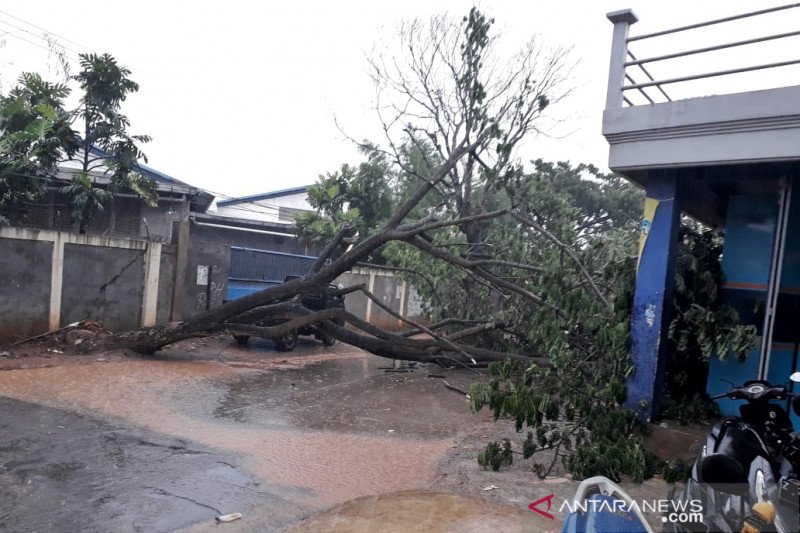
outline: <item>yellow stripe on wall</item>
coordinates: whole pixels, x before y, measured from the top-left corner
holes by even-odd
[[[644,207],[643,218],[641,224],[641,230],[639,246],[639,252],[637,264],[637,271],[642,256],[643,250],[650,232],[653,222],[655,213],[660,201],[656,199],[647,197],[645,200]]]

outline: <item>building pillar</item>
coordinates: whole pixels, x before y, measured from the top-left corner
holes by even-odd
[[[173,243],[177,235],[177,248],[172,300],[170,314],[170,321],[182,320],[182,307],[187,268],[188,266],[188,254],[190,235],[190,221],[186,218],[174,223],[172,235]],[[177,230],[174,226],[177,225]]]
[[[667,338],[671,315],[675,260],[677,250],[680,215],[676,174],[669,171],[658,171],[651,176],[647,186],[634,297],[631,328],[631,357],[635,372],[628,378],[626,407],[639,412],[641,418],[649,420],[660,413],[663,394],[669,342]]]
[[[366,302],[365,321],[371,323],[372,311],[372,299],[368,298],[367,297]],[[368,291],[372,294],[374,294],[375,275],[374,271],[370,269],[369,274]]]
[[[142,326],[152,326],[156,324],[159,286],[161,252],[162,244],[155,242],[148,242],[145,257],[144,286],[142,308]]]
[[[53,241],[51,271],[51,287],[49,309],[49,331],[57,331],[61,326],[61,310],[64,260],[64,248],[65,244],[61,232],[56,232]]]
[[[629,9],[608,13],[607,18],[614,24],[607,91],[606,109],[617,109],[622,107],[624,96],[622,89],[625,81],[625,63],[628,59],[627,55],[628,51],[627,43],[630,26],[638,21],[638,17]]]

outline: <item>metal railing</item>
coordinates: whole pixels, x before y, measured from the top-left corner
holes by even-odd
[[[656,88],[666,101],[672,101],[663,86],[677,83],[800,64],[800,58],[788,60],[694,74],[663,79],[655,79],[645,66],[657,62],[792,37],[800,35],[800,30],[769,35],[721,44],[638,59],[629,49],[629,43],[695,29],[799,7],[800,3],[793,3],[680,27],[632,37],[628,37],[629,27],[639,20],[631,10],[623,10],[610,13],[606,16],[614,25],[606,109],[623,107],[623,103],[631,107],[635,105],[625,93],[629,91],[637,91],[651,104],[657,103],[651,94],[646,93],[645,89]],[[627,69],[638,68],[649,81],[637,82]]]

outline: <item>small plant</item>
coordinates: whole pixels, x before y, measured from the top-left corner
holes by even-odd
[[[483,469],[487,471],[490,467],[493,471],[498,471],[503,464],[511,465],[513,461],[513,453],[511,449],[511,445],[510,440],[506,438],[502,442],[498,441],[490,442],[484,451],[478,455],[478,462]]]
[[[692,463],[680,459],[672,461],[664,462],[661,464],[659,469],[662,476],[665,481],[672,484],[680,482],[684,482],[691,476]]]
[[[678,401],[674,400],[670,395],[665,396],[663,411],[663,417],[677,421],[679,424],[684,425],[706,422],[715,418],[719,417],[719,410],[718,406],[704,395],[696,394],[691,397]]]

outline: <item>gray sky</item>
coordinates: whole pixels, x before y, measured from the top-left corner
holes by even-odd
[[[250,194],[311,183],[318,174],[360,159],[351,143],[336,129],[335,117],[350,136],[382,141],[371,106],[374,90],[367,73],[366,57],[379,39],[390,40],[400,20],[446,12],[462,16],[474,2],[450,0],[260,2],[235,0],[223,2],[140,1],[136,2],[58,2],[50,0],[0,1],[0,72],[4,92],[22,70],[48,71],[48,51],[19,38],[44,46],[41,27],[62,37],[61,43],[75,51],[110,52],[131,69],[142,90],[126,102],[123,110],[131,119],[134,133],[149,133],[155,140],[144,148],[153,167],[188,183],[228,195]],[[604,14],[631,6],[641,20],[631,30],[634,35],[778,5],[785,2],[743,1],[565,0],[544,2],[528,1],[480,2],[481,8],[495,18],[509,48],[535,33],[549,46],[573,46],[572,59],[580,63],[574,72],[575,93],[550,111],[562,121],[550,137],[531,138],[520,152],[524,159],[537,158],[607,164],[607,145],[599,130],[607,80],[611,27]],[[639,57],[800,29],[800,8],[698,31],[634,44]],[[796,58],[800,38],[791,39],[692,59],[655,64],[649,69],[658,78]],[[665,87],[673,98],[797,84],[800,68],[791,67],[775,71]]]

